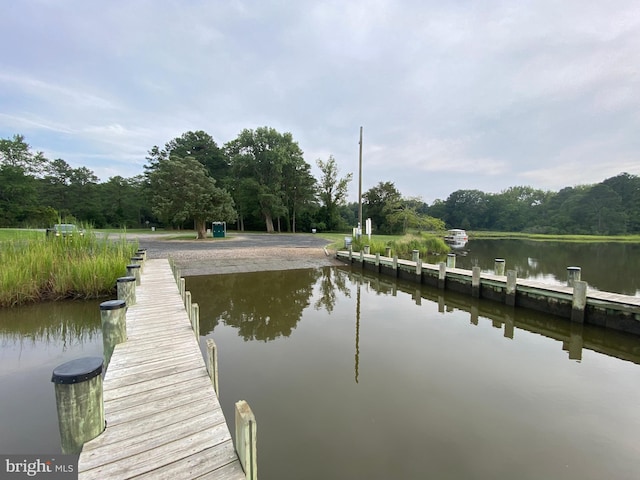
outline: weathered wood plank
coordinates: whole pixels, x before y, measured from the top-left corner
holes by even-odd
[[[79,479],[130,478],[174,479],[179,478],[244,479],[244,474],[238,460],[224,416],[208,375],[201,352],[168,262],[149,260],[146,264],[136,291],[137,303],[127,310],[127,341],[116,346],[104,379],[104,403],[107,428],[100,436],[85,444],[78,465]]]

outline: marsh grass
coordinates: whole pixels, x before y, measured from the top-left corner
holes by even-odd
[[[4,307],[39,301],[73,298],[98,298],[114,292],[117,278],[126,274],[126,267],[138,244],[127,242],[126,237],[113,241],[105,237],[97,238],[89,229],[84,237],[65,238],[47,237],[43,234],[36,237],[0,241],[0,306]]]
[[[442,237],[436,234],[420,233],[422,234],[413,234],[387,239],[379,239],[363,237],[354,241],[353,246],[353,251],[360,251],[364,245],[369,245],[371,254],[378,254],[385,255],[387,247],[391,247],[392,254],[404,259],[412,259],[413,250],[419,250],[421,259],[428,256],[443,255],[450,252],[450,248],[444,241]]]

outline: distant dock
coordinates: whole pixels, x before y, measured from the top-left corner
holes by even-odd
[[[579,270],[575,281],[568,281],[568,286],[556,285],[516,278],[516,272],[512,270],[504,272],[504,260],[496,259],[496,269],[500,274],[481,273],[479,268],[475,267],[472,271],[455,268],[455,257],[436,265],[421,262],[414,251],[414,259],[410,261],[392,257],[370,254],[365,251],[359,252],[341,250],[336,253],[336,258],[341,261],[365,269],[435,287],[467,294],[477,298],[485,298],[512,306],[532,309],[570,319],[575,322],[595,325],[640,335],[640,297],[629,296],[613,293],[587,290],[586,283],[579,280]]]

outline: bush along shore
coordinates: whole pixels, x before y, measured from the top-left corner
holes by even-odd
[[[105,237],[99,238],[88,230],[85,235],[68,238],[43,236],[38,238],[9,240],[0,242],[0,307],[6,307],[39,301],[78,298],[83,299],[98,298],[112,294],[115,290],[117,278],[126,275],[126,266],[137,249],[139,244],[128,242],[125,237],[114,241]]]

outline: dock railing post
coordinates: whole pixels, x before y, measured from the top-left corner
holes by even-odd
[[[394,272],[396,277],[398,276],[398,256],[396,255],[393,256],[392,264],[392,268]]]
[[[219,395],[218,365],[217,350],[217,345],[213,339],[209,338],[207,341],[207,354],[208,362],[207,360],[208,372],[215,392],[218,397]]]
[[[127,338],[126,321],[126,302],[123,300],[111,300],[100,303],[101,322],[103,342],[103,349],[104,369],[108,366],[114,349],[117,344],[125,342]]]
[[[391,248],[392,247],[389,246],[385,247],[385,257],[391,257]]]
[[[365,245],[364,248],[364,253],[368,255],[369,253],[370,255],[370,245]]]
[[[380,253],[376,253],[375,256],[375,263],[376,271],[380,272]]]
[[[242,400],[235,403],[235,413],[236,451],[241,464],[244,470],[245,474],[247,480],[257,480],[257,445],[256,441],[257,427],[254,415],[246,401]]]
[[[102,373],[103,367],[103,359],[99,357],[86,357],[67,362],[54,369],[51,380],[54,384],[62,451],[63,454],[76,454],[80,452],[84,443],[100,435],[105,429]]]

